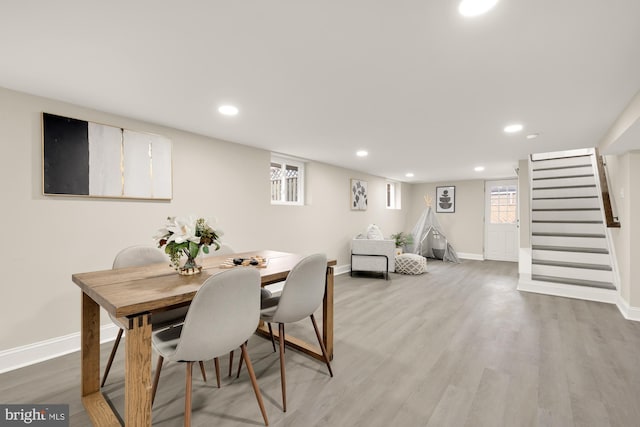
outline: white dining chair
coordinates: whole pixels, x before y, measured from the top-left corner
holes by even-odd
[[[192,366],[194,362],[216,358],[236,348],[240,347],[263,418],[265,425],[269,425],[262,398],[245,343],[254,332],[259,321],[260,313],[260,274],[255,268],[241,267],[220,272],[208,278],[197,292],[193,299],[183,324],[152,334],[152,344],[159,355],[152,391],[152,401],[154,400],[164,359],[186,363],[186,383],[184,425],[191,426]]]
[[[215,251],[211,250],[208,254],[202,253],[202,257],[220,256],[225,255],[231,255],[237,252],[228,244],[222,243],[219,249]],[[231,350],[229,356],[229,368],[228,375],[231,376],[232,374],[234,354],[234,350]],[[220,366],[217,358],[214,366],[215,367],[216,377],[218,381],[218,387],[220,387]]]
[[[304,258],[293,267],[287,277],[280,296],[276,296],[264,301],[260,316],[261,320],[268,324],[275,352],[275,344],[270,323],[278,323],[279,329],[279,347],[283,411],[286,412],[286,386],[285,363],[285,323],[292,323],[310,317],[317,338],[330,376],[333,377],[331,365],[313,313],[320,307],[324,296],[327,264],[327,257],[323,254],[314,254]]]
[[[169,264],[168,258],[160,249],[150,246],[143,246],[139,245],[126,248],[120,251],[115,257],[112,268],[115,269],[144,266],[152,264],[165,263]],[[157,313],[153,313],[151,317],[152,329],[157,330],[163,329],[179,323],[183,322],[189,306],[186,306]],[[110,314],[111,320],[120,328],[117,335],[104,372],[101,387],[104,387],[124,331],[124,328],[116,318]],[[202,375],[206,382],[206,375],[203,363],[200,366]],[[218,387],[220,387],[220,377],[218,371],[217,374]]]

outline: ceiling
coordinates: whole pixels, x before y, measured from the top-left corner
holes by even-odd
[[[164,2],[156,0],[74,1],[1,0],[0,9],[0,86],[243,144],[331,164],[404,182],[426,182],[513,176],[517,161],[530,153],[595,146],[640,87],[640,0],[501,0],[487,15],[468,19],[457,14],[457,0],[247,1],[204,1]],[[223,104],[235,104],[241,111],[236,117],[221,116],[216,109]],[[515,136],[503,133],[503,126],[520,121],[525,129]],[[371,153],[365,158],[355,157],[360,148]],[[525,139],[528,133],[540,133],[538,139]],[[480,164],[487,169],[479,174],[472,169]]]

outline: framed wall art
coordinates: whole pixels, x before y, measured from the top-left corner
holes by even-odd
[[[44,113],[42,117],[43,141],[43,195],[69,195],[95,197],[171,200],[172,196],[172,144],[168,138],[158,135],[132,131],[112,126]]]
[[[367,181],[360,180],[356,179],[351,179],[351,210],[366,210],[368,205]]]
[[[455,186],[445,186],[443,187],[436,187],[436,213],[455,213]]]

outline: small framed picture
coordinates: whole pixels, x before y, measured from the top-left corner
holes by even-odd
[[[455,186],[445,186],[443,187],[436,187],[436,212],[441,213],[455,213]]]
[[[352,210],[366,210],[368,205],[367,182],[362,180],[355,179],[351,179],[351,197],[350,204]]]

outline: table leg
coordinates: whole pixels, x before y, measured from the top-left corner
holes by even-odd
[[[81,304],[81,392],[83,404],[91,421],[94,426],[120,426],[120,422],[109,404],[100,391],[100,311],[99,306],[96,302],[83,292]]]
[[[327,267],[326,277],[325,294],[323,300],[323,341],[325,345],[329,360],[333,360],[334,336],[334,327],[333,323],[334,317],[334,267]]]
[[[82,386],[82,398],[100,390],[100,318],[99,305],[83,292],[82,295],[81,339],[81,355],[82,363],[81,370]]]
[[[152,389],[151,378],[151,326],[149,314],[143,314],[130,319],[129,327],[126,332],[125,381],[125,426],[151,426],[151,394]]]

